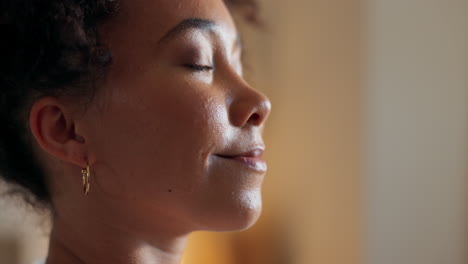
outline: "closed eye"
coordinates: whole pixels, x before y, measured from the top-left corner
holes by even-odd
[[[212,66],[207,65],[191,64],[184,64],[183,66],[190,69],[194,71],[210,71],[214,69],[214,67]]]

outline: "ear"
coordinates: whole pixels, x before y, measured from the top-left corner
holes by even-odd
[[[75,128],[75,121],[70,107],[66,107],[55,97],[48,96],[38,99],[33,105],[30,112],[29,123],[32,134],[42,149],[54,157],[60,160],[72,163],[81,167],[85,167],[87,160],[87,150],[84,137],[76,133]]]

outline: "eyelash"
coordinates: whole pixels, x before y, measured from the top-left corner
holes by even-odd
[[[192,70],[201,72],[206,71],[210,71],[214,69],[214,67],[206,65],[190,64],[185,64],[184,66]]]

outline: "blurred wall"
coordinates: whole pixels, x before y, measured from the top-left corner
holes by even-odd
[[[289,263],[300,264],[357,264],[363,262],[363,232],[362,129],[363,123],[362,116],[362,43],[361,0],[301,0],[287,1],[273,0],[264,2],[272,32],[266,38],[263,47],[269,49],[266,66],[268,74],[263,84],[273,103],[273,110],[266,133],[268,146],[269,170],[265,190],[266,206],[281,211],[282,222],[287,226],[292,258]]]
[[[467,250],[468,155],[468,0],[373,0],[366,3],[366,26],[368,67],[367,71],[366,108],[368,157],[366,161],[368,179],[369,231],[369,264],[438,264],[442,263],[459,264],[468,263]]]

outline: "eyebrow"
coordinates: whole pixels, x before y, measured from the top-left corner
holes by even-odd
[[[205,19],[197,18],[190,18],[184,20],[178,24],[166,33],[159,41],[159,43],[161,43],[167,41],[184,32],[190,29],[197,29],[203,31],[212,31],[219,25],[214,22],[215,21]]]

